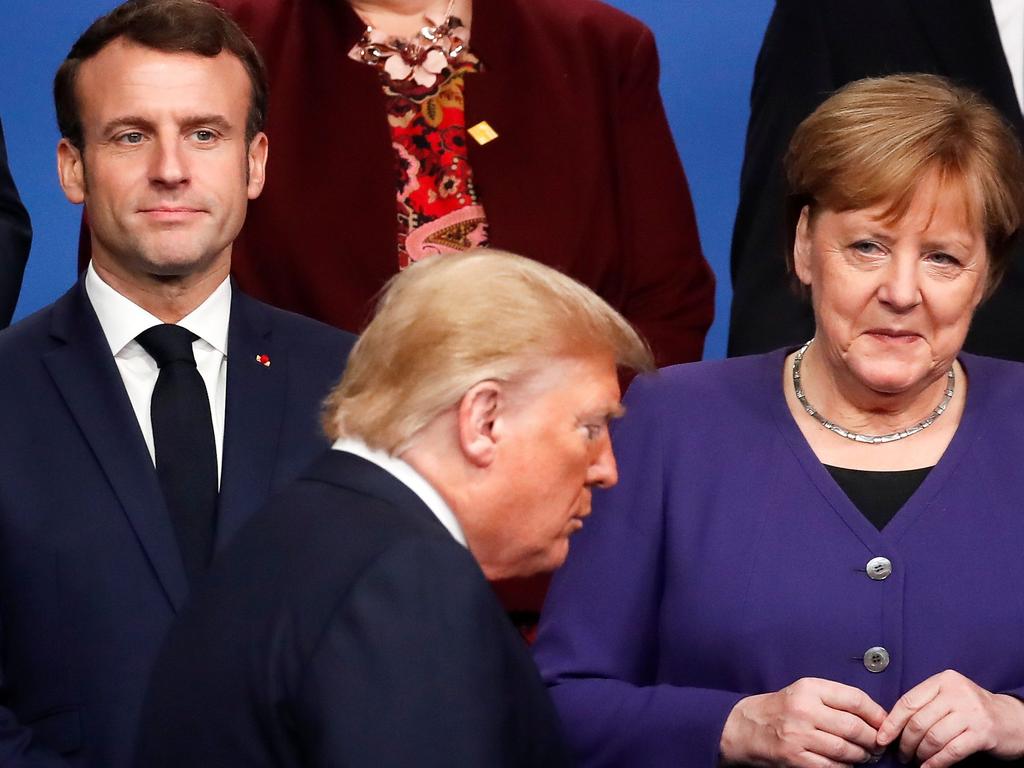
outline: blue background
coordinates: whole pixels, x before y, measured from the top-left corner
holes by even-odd
[[[748,110],[748,94],[757,52],[773,3],[767,0],[614,0],[613,4],[645,21],[656,34],[662,60],[662,92],[678,147],[687,172],[697,212],[704,250],[717,276],[716,318],[705,347],[705,357],[724,357],[730,297],[728,258]],[[93,19],[118,4],[109,0],[47,0],[19,4],[18,13],[7,13],[0,27],[0,107],[13,174],[33,220],[34,240],[15,320],[56,299],[75,279],[79,210],[66,201],[57,183],[55,165],[56,130],[51,93],[52,76],[75,39]]]

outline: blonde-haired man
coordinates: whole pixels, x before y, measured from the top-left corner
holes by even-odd
[[[511,254],[489,251],[430,259],[407,270],[391,282],[374,318],[350,356],[346,374],[327,402],[324,421],[335,446],[242,534],[174,629],[154,677],[145,719],[139,764],[152,768],[189,765],[558,766],[567,762],[553,711],[521,640],[501,611],[484,577],[522,576],[555,568],[566,558],[569,538],[590,511],[590,487],[613,485],[617,479],[607,423],[621,413],[617,367],[650,368],[650,352],[628,323],[589,290],[548,267]]]

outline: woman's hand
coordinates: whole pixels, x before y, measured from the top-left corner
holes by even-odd
[[[878,746],[886,746],[899,738],[899,756],[906,763],[913,755],[923,762],[921,768],[945,768],[978,752],[987,752],[996,757],[1006,759],[1024,756],[1024,702],[1011,696],[987,692],[958,672],[947,670],[927,679],[904,694],[890,712],[878,732]]]
[[[835,682],[816,678],[803,678],[777,692],[746,697],[737,703],[727,719],[720,744],[722,762],[793,768],[836,768],[871,761],[873,751],[880,751],[876,745],[877,729],[886,718],[885,710],[859,689]]]

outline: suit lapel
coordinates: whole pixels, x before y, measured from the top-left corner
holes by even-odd
[[[257,303],[233,286],[228,341],[227,387],[221,490],[219,500],[216,546],[218,552],[270,493],[284,415],[288,373],[287,350],[276,346],[271,331],[269,314]],[[256,360],[258,355],[265,355],[270,363],[269,367]]]
[[[1013,86],[1012,76],[1004,52],[990,3],[985,0],[908,0],[919,25],[923,30],[944,73],[955,78],[958,82],[978,90],[1011,121],[1019,135],[1024,135],[1024,120]]]
[[[51,334],[64,343],[44,356],[44,363],[121,504],[172,606],[178,610],[187,595],[187,583],[173,529],[154,467],[122,380],[93,309],[85,293],[83,284],[79,283],[54,306]]]

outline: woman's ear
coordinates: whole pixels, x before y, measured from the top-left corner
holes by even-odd
[[[796,275],[802,284],[810,288],[812,284],[811,260],[812,255],[810,209],[806,204],[802,209],[797,223],[794,244],[793,262]]]

